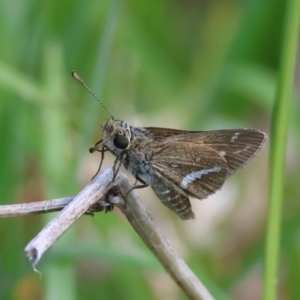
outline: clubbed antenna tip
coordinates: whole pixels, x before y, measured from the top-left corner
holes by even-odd
[[[84,85],[84,82],[83,81],[78,74],[74,71],[71,72],[73,78],[83,85]]]

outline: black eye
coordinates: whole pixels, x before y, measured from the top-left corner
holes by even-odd
[[[117,148],[122,149],[126,149],[128,146],[129,142],[127,138],[123,135],[116,135],[113,141],[114,144]]]

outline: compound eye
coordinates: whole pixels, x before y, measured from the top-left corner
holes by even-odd
[[[128,147],[129,143],[128,139],[123,135],[119,135],[117,134],[114,139],[113,142],[114,145],[119,149],[126,149]]]

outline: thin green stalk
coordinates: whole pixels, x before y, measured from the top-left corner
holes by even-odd
[[[278,265],[280,242],[280,234],[281,216],[283,196],[284,176],[284,168],[287,134],[288,130],[290,101],[295,65],[297,44],[297,40],[299,32],[300,8],[300,0],[288,0],[286,8],[286,15],[283,42],[279,81],[273,114],[270,151],[270,175],[269,198],[269,213],[268,217],[265,255],[264,278],[264,300],[271,300],[276,299],[276,291],[278,279]]]
[[[43,86],[41,85],[40,113],[41,119],[40,125],[44,134],[42,143],[42,165],[46,179],[44,185],[47,197],[52,198],[62,193],[65,181],[68,176],[68,167],[70,163],[66,145],[68,142],[68,138],[71,134],[67,121],[68,119],[66,110],[62,109],[66,93],[64,82],[63,51],[59,43],[55,41],[48,41],[45,49]],[[76,298],[76,271],[74,263],[70,260],[65,260],[63,264],[62,261],[57,259],[53,259],[51,264],[47,264],[43,271],[45,276],[43,293],[44,292],[43,299],[50,300],[54,299],[59,300],[71,300]],[[75,238],[75,232],[71,230],[58,243],[57,248],[66,246],[72,242]],[[44,223],[48,222],[54,216],[44,216]],[[58,288],[64,282],[63,288]]]

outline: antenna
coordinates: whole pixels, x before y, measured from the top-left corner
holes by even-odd
[[[109,110],[100,100],[92,91],[84,82],[78,74],[74,71],[72,71],[71,74],[74,79],[78,82],[93,96],[102,106],[108,113],[112,119],[114,119],[110,111]]]

